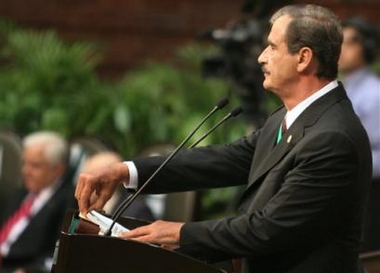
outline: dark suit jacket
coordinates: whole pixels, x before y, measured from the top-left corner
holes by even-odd
[[[31,219],[29,224],[14,244],[12,245],[8,256],[3,258],[3,260],[1,272],[7,272],[19,267],[29,269],[29,272],[41,272],[45,258],[53,256],[56,241],[57,241],[65,211],[70,207],[75,207],[76,203],[74,199],[74,187],[69,183],[63,183],[55,193],[39,212]],[[26,190],[22,189],[9,199],[9,204],[7,208],[7,213],[3,219],[0,219],[1,226],[13,212],[19,208],[20,204],[27,194]]]
[[[229,145],[194,149],[179,154],[158,176],[146,190],[151,192],[185,190],[248,184],[241,198],[238,215],[234,217],[185,224],[181,230],[179,251],[199,259],[212,262],[239,257],[244,257],[244,272],[343,272],[358,272],[357,260],[364,205],[370,182],[372,166],[371,155],[368,138],[360,122],[356,116],[342,86],[339,86],[316,101],[301,114],[285,134],[279,144],[275,145],[276,133],[285,114],[284,107],[273,113],[262,128],[246,138],[241,139]],[[139,180],[144,181],[162,161],[162,158],[134,160],[139,173]]]

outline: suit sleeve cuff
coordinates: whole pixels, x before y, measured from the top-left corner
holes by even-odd
[[[123,163],[126,164],[129,170],[129,174],[130,178],[129,179],[129,183],[125,182],[123,182],[123,184],[126,189],[135,190],[137,189],[138,185],[138,174],[137,169],[135,165],[132,161],[127,161]]]

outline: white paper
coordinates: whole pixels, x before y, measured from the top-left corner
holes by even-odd
[[[87,219],[92,222],[98,225],[100,229],[99,234],[99,235],[103,235],[107,232],[113,221],[112,219],[107,217],[96,211],[92,210],[92,211],[88,212],[85,218],[80,213],[80,217]],[[128,232],[130,230],[116,222],[113,227],[111,232],[111,236],[116,237],[117,237],[121,234],[120,233]]]

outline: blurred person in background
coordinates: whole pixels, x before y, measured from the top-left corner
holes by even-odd
[[[0,272],[7,272],[27,273],[50,272],[54,248],[59,234],[66,209],[76,207],[73,194],[74,186],[70,183],[66,183],[64,178],[68,159],[68,145],[62,137],[54,132],[41,131],[30,134],[23,139],[23,152],[22,175],[24,179],[24,187],[8,198],[6,205],[4,217],[0,221]]]
[[[104,152],[100,152],[93,155],[86,159],[82,169],[83,172],[92,172],[98,170],[96,169],[105,168],[115,163],[121,162],[123,161],[120,155],[114,152],[110,151],[106,151]],[[122,215],[124,216],[136,218],[150,221],[155,219],[150,208],[149,207],[146,202],[144,196],[139,196],[125,211]],[[112,214],[119,206],[130,194],[121,184],[119,186],[112,196],[108,201],[103,208],[104,212],[108,214]]]
[[[374,250],[380,250],[380,80],[379,76],[374,73],[371,66],[376,60],[380,42],[379,31],[369,22],[363,18],[359,17],[352,17],[342,21],[344,41],[343,42],[341,55],[339,61],[339,67],[343,83],[356,113],[359,117],[368,134],[371,146],[373,161],[373,177],[370,194],[364,226],[364,241],[362,247],[362,252]]]

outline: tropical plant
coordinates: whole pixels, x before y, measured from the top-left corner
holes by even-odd
[[[80,121],[81,114],[78,110],[82,111],[86,102],[95,97],[102,96],[101,87],[94,72],[94,68],[99,61],[94,45],[90,43],[75,43],[71,45],[64,44],[53,31],[40,32],[24,31],[3,22],[0,26],[1,39],[0,62],[0,106],[1,126],[12,128],[22,135],[38,129],[48,129],[55,130],[67,136],[83,132],[82,124],[73,121]]]
[[[130,72],[119,82],[107,83],[97,77],[95,70],[101,59],[100,52],[95,44],[86,42],[63,43],[54,31],[35,32],[21,29],[4,20],[0,22],[0,126],[10,128],[22,135],[41,129],[54,130],[69,138],[78,136],[95,135],[109,143],[125,156],[131,156],[148,145],[160,142],[178,143],[213,105],[223,96],[227,96],[236,101],[227,84],[221,80],[204,79],[200,76],[199,62],[208,51],[204,47],[197,45],[190,45],[179,51],[171,63],[151,63]],[[235,123],[232,130],[216,133],[202,144],[216,142],[228,141],[244,133],[243,123]],[[205,125],[203,132],[211,126]]]

